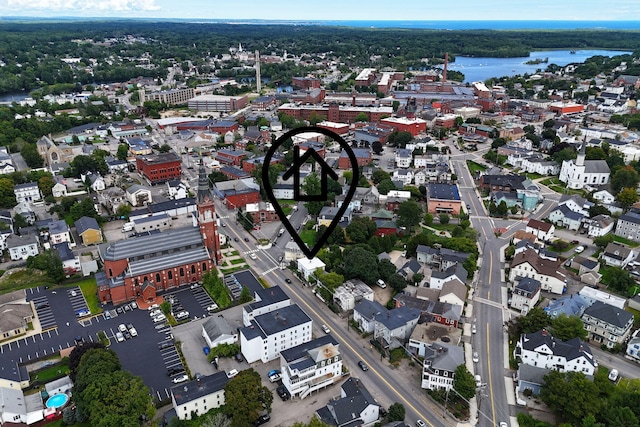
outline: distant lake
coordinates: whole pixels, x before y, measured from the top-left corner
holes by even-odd
[[[449,64],[448,69],[458,71],[465,74],[465,82],[469,82],[484,81],[493,77],[497,77],[521,75],[526,73],[531,74],[535,73],[538,68],[544,71],[549,64],[555,64],[560,66],[564,66],[571,63],[583,63],[588,58],[599,55],[611,57],[617,55],[630,54],[633,52],[625,51],[603,50],[578,50],[572,55],[570,50],[551,50],[549,51],[541,51],[531,52],[529,57],[502,58],[482,57],[468,57],[456,56],[455,62]],[[537,58],[542,59],[548,58],[548,63],[533,64],[531,65],[524,63]]]
[[[18,102],[28,97],[29,97],[29,92],[25,91],[19,91],[21,92],[17,92],[5,94],[1,94],[0,97],[0,103],[5,103]]]

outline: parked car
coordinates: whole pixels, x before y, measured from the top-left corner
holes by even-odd
[[[280,398],[284,401],[288,400],[290,398],[290,394],[286,388],[285,386],[279,386],[276,390]]]
[[[119,342],[123,342],[125,340],[124,336],[121,331],[120,333],[119,330],[116,334],[116,340]]]
[[[123,332],[127,330],[127,327],[123,324],[119,324],[118,329],[121,332]]]
[[[279,381],[281,378],[281,374],[278,373],[270,376],[269,377],[269,381],[273,383]]]
[[[585,247],[583,246],[579,246],[574,249],[575,254],[576,253],[582,253],[585,249]]]
[[[270,377],[277,374],[281,374],[281,371],[279,370],[273,370],[269,371],[269,372],[267,376]]]
[[[162,311],[155,309],[157,310],[153,310],[149,312],[149,316],[151,317],[155,317],[163,312],[160,312]]]
[[[478,363],[479,361],[479,356],[477,352],[473,352],[472,359],[474,363]]]
[[[128,330],[125,330],[123,333],[124,336],[127,340],[132,338],[132,336]]]
[[[571,244],[579,244],[579,241],[577,240],[573,240],[572,239]]]
[[[160,314],[152,319],[154,323],[162,322],[166,320],[166,316],[164,314]]]
[[[233,378],[239,373],[238,370],[234,369],[233,369],[227,373],[227,377],[229,378]]]
[[[617,369],[613,369],[609,372],[608,379],[615,382],[618,379],[619,373]]]
[[[220,307],[216,304],[214,303],[210,305],[205,309],[208,311],[214,311],[218,309]]]
[[[149,310],[158,309],[159,307],[159,305],[157,304],[151,304],[153,305],[149,306]]]
[[[138,336],[137,330],[133,327],[132,326],[129,330],[130,335],[133,337]]]
[[[321,327],[325,334],[330,334],[331,332],[331,331],[327,326],[323,324]]]
[[[476,324],[472,324],[471,331],[473,334],[477,333],[477,329]]]
[[[182,374],[182,375],[176,377],[172,379],[172,382],[176,384],[179,383],[183,382],[188,380],[188,376],[186,374]]]
[[[269,421],[270,421],[270,415],[268,414],[264,414],[266,415],[261,415],[256,421],[253,425],[258,426],[264,424]]]

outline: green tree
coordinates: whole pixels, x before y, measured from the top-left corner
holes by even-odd
[[[607,234],[603,236],[596,237],[593,239],[593,243],[597,246],[603,249],[610,243],[614,242],[614,238],[612,234]]]
[[[604,421],[604,425],[610,426],[638,427],[639,423],[638,419],[630,407],[620,407],[608,405],[605,406],[600,414],[600,418]]]
[[[61,283],[65,278],[65,274],[62,262],[59,257],[57,251],[49,249],[38,255],[29,257],[26,262],[27,268],[34,268],[40,270],[57,283]]]
[[[626,187],[628,188],[624,188],[617,194],[616,199],[624,209],[628,209],[628,208],[639,200],[638,194],[635,188],[630,188]]]
[[[385,171],[381,169],[376,169],[372,174],[371,178],[374,184],[378,184],[383,181],[391,178],[390,174]]]
[[[544,377],[544,382],[541,390],[540,397],[559,418],[576,425],[588,414],[597,414],[601,406],[601,402],[598,393],[597,387],[593,382],[586,378],[582,372],[575,372],[563,373],[556,371],[552,371]]]
[[[291,427],[331,427],[330,425],[325,423],[319,419],[315,414],[308,423],[298,422],[294,423]]]
[[[87,197],[80,202],[76,202],[71,208],[69,212],[74,222],[75,221],[84,216],[90,217],[97,218],[98,216],[91,198]]]
[[[305,178],[303,183],[301,187],[304,193],[309,196],[320,195],[321,193],[321,184],[319,179],[316,173],[311,173]],[[324,206],[324,202],[320,201],[311,201],[305,203],[305,206],[310,215],[317,216],[320,212],[323,206]]]
[[[618,193],[624,188],[636,188],[640,180],[640,174],[634,169],[630,166],[626,166],[616,171],[611,177],[611,188],[614,194]]]
[[[468,371],[468,370],[464,364],[461,364],[455,369],[453,381],[453,388],[459,395],[468,400],[474,397],[476,393],[476,385],[474,377],[472,373]]]
[[[129,148],[128,144],[119,144],[118,147],[116,156],[118,160],[126,161],[127,158],[129,154]]]
[[[130,214],[132,209],[131,205],[127,204],[122,204],[117,208],[116,213],[119,217],[123,217],[128,218],[129,214]]]
[[[165,143],[166,144],[164,144],[158,148],[159,153],[167,153],[171,151],[173,149],[169,145]]]
[[[617,267],[612,267],[609,271],[609,281],[608,285],[613,289],[621,293],[627,293],[631,287],[635,286],[635,281],[627,270]]]
[[[464,234],[464,230],[463,228],[459,226],[455,226],[451,233],[453,237],[462,237]]]
[[[8,178],[0,178],[0,208],[10,208],[14,207],[17,203],[14,191],[14,184],[12,180]]]
[[[378,271],[379,270],[371,268],[371,266],[377,265],[377,258],[375,254],[360,246],[356,246],[345,249],[344,253],[344,275],[346,279],[358,278],[369,285],[374,285],[379,278]]]
[[[588,213],[589,211],[589,217],[592,218],[595,216],[600,215],[611,215],[611,212],[605,207],[601,205],[594,205],[589,208]]]
[[[46,176],[42,176],[38,181],[38,186],[44,197],[51,196],[52,194],[52,189],[55,184],[53,178],[50,174]]]
[[[378,272],[381,279],[386,281],[392,275],[396,273],[397,269],[391,261],[387,259],[382,259],[378,264]]]
[[[44,162],[43,158],[40,155],[37,150],[36,144],[27,143],[23,145],[22,150],[21,148],[20,153],[27,164],[31,168],[40,168],[43,166]]]
[[[370,239],[374,234],[377,228],[375,222],[368,217],[355,217],[349,224],[346,228],[346,232],[347,236],[351,242],[356,243],[364,243]]]
[[[396,273],[395,273],[388,277],[387,283],[388,283],[391,287],[394,291],[396,293],[401,291],[407,287],[408,283],[403,277]]]
[[[430,226],[433,222],[434,218],[432,214],[428,213],[426,213],[423,221],[425,225]]]
[[[248,287],[244,286],[243,286],[240,294],[238,299],[238,303],[241,304],[252,301],[252,297]]]
[[[442,213],[443,214],[439,214],[439,222],[444,225],[448,224],[450,220],[450,216],[448,214]]]
[[[534,307],[524,316],[518,317],[511,320],[507,323],[510,339],[515,340],[519,339],[520,335],[527,333],[532,333],[548,327],[551,325],[551,319],[543,309],[539,307]]]
[[[552,320],[551,327],[552,335],[560,340],[567,341],[577,337],[583,340],[586,339],[588,334],[584,327],[582,320],[577,316],[568,316],[563,313]]]
[[[415,225],[419,224],[420,220],[422,216],[422,209],[420,205],[413,200],[408,200],[401,203],[398,208],[397,215],[397,225],[401,227],[406,227],[411,230]]]
[[[258,418],[260,412],[265,411],[270,412],[273,399],[272,393],[267,387],[262,385],[260,375],[251,368],[240,372],[232,381],[229,381],[225,387],[225,404],[222,412],[232,419],[232,427],[245,427],[254,424]]]
[[[554,161],[561,165],[565,160],[577,159],[577,153],[575,149],[570,147],[567,147],[562,149],[551,155]]]
[[[380,194],[385,195],[389,193],[389,191],[396,190],[396,187],[390,179],[386,179],[382,181],[377,185],[377,188]]]
[[[397,421],[404,421],[406,415],[404,406],[400,403],[396,402],[390,405],[386,419],[390,422]]]

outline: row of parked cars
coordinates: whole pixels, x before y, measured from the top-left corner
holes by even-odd
[[[120,324],[116,333],[116,339],[118,342],[122,342],[138,335],[137,331],[130,322],[126,325],[124,324]]]

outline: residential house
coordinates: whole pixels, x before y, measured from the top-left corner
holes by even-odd
[[[572,294],[559,298],[560,299],[550,301],[548,306],[543,309],[551,318],[555,318],[562,314],[569,316],[576,316],[581,317],[588,305],[587,301],[578,294]]]
[[[638,329],[633,334],[632,338],[628,341],[626,351],[625,357],[636,362],[640,362],[640,338],[638,335]]]
[[[506,204],[507,208],[512,208],[512,207],[520,204],[517,193],[497,191],[490,193],[491,200],[497,205],[499,205],[503,202]]]
[[[608,234],[612,231],[615,224],[614,220],[611,216],[602,214],[594,217],[588,222],[588,235],[591,237],[599,237],[604,236]]]
[[[615,196],[608,191],[606,190],[601,190],[593,193],[592,197],[596,200],[605,205],[611,204],[615,202]]]
[[[134,184],[126,189],[126,195],[127,199],[132,206],[137,207],[152,203],[152,194],[150,189],[146,187],[136,184]]]
[[[362,200],[362,205],[369,206],[377,206],[380,202],[380,195],[378,191],[376,186],[372,186],[367,188],[361,187],[357,187],[354,197]]]
[[[83,216],[75,222],[76,231],[82,240],[83,245],[89,245],[103,242],[103,237],[101,229],[97,222],[95,218]]]
[[[547,160],[538,156],[531,156],[526,158],[522,159],[521,164],[521,168],[525,171],[529,173],[533,173],[541,175],[556,175],[560,172],[560,168],[556,162],[552,160]]]
[[[563,204],[558,206],[553,210],[550,213],[547,218],[557,226],[561,226],[573,231],[577,231],[581,227],[584,217],[581,213],[572,211],[567,205]]]
[[[210,349],[222,344],[226,344],[228,345],[235,344],[238,340],[238,333],[237,329],[232,329],[231,327],[225,318],[221,316],[210,316],[202,325],[202,336]]]
[[[574,212],[581,213],[584,217],[589,216],[589,209],[595,204],[577,195],[562,195],[559,202],[559,205],[565,205]]]
[[[598,364],[587,343],[578,338],[574,338],[567,341],[563,341],[554,337],[544,329],[533,333],[522,334],[516,344],[514,352],[514,357],[520,359],[521,363],[532,366],[564,372],[581,372],[589,377],[593,377],[598,366]]]
[[[39,254],[38,241],[37,236],[33,234],[13,235],[13,234],[7,237],[6,242],[7,249],[9,250],[9,255],[11,260],[25,260],[31,256],[35,256]]]
[[[125,192],[122,188],[118,187],[109,187],[102,192],[99,197],[102,204],[110,214],[115,214],[121,206],[127,204],[127,200]]]
[[[559,177],[560,181],[566,183],[568,188],[573,189],[582,189],[586,186],[600,186],[608,183],[610,176],[610,170],[608,165],[605,160],[586,160],[585,145],[583,145],[580,150],[576,160],[572,159],[563,161]]]
[[[429,282],[429,287],[435,289],[443,289],[444,284],[452,280],[458,280],[465,283],[467,278],[468,273],[461,263],[457,263],[453,265],[442,271],[432,271],[431,276]]]
[[[246,326],[239,329],[242,354],[249,364],[259,360],[266,363],[279,357],[280,351],[297,346],[312,339],[312,321],[309,317],[299,306],[294,304],[279,309],[275,311],[256,316],[251,322],[250,326]]]
[[[53,247],[62,263],[62,266],[66,276],[68,277],[75,274],[81,270],[81,265],[79,257],[74,254],[68,242],[64,242],[53,245]]]
[[[128,165],[127,161],[118,159],[111,156],[105,157],[105,161],[108,167],[108,170],[110,174],[122,172],[126,172],[128,169]]]
[[[385,348],[392,348],[402,347],[409,338],[420,317],[420,310],[413,308],[403,306],[387,311],[386,316],[380,316],[375,319],[374,339],[382,342]]]
[[[184,183],[179,180],[171,180],[167,182],[167,194],[170,199],[183,199],[188,197],[189,191],[187,187]]]
[[[30,183],[18,184],[14,186],[14,192],[16,199],[17,203],[29,203],[36,202],[42,200],[42,195],[38,187],[38,182],[28,182]]]
[[[67,242],[72,243],[75,247],[75,243],[72,241],[70,231],[68,226],[64,220],[46,220],[45,219],[46,223],[37,225],[39,229],[44,230],[41,234],[43,243],[44,241],[52,245],[60,243]],[[38,222],[42,223],[43,221]]]
[[[526,227],[525,232],[534,234],[540,241],[549,242],[553,240],[555,229],[554,225],[549,223],[544,222],[533,219],[530,219]]]
[[[340,208],[334,207],[324,206],[318,215],[317,222],[318,227],[323,225],[327,227],[331,224],[338,214]],[[351,222],[352,218],[352,212],[348,207],[339,220],[340,225],[344,225],[345,227]]]
[[[541,283],[538,280],[526,277],[518,281],[516,285],[514,286],[511,298],[510,306],[520,311],[525,314],[536,305],[540,298]]]
[[[605,304],[613,306],[622,310],[625,308],[628,299],[594,288],[584,286],[578,293],[587,303],[588,307],[592,305],[596,302],[601,302]]]
[[[517,190],[522,188],[522,183],[526,178],[525,176],[513,175],[495,175],[487,174],[481,176],[479,182],[482,189],[487,192],[495,191],[510,192],[516,192]]]
[[[640,242],[640,209],[633,208],[627,212],[619,217],[614,234],[621,237],[635,241]]]
[[[600,254],[600,258],[604,261],[606,265],[624,268],[635,258],[637,254],[630,248],[625,246],[625,245],[614,242],[608,244],[604,251]]]
[[[281,377],[282,383],[293,397],[303,399],[313,393],[342,380],[342,355],[339,348],[339,343],[330,335],[326,335],[280,352]]]
[[[404,169],[397,169],[393,171],[392,177],[392,181],[402,182],[403,186],[411,185],[414,180],[414,173],[412,170]]]
[[[5,425],[23,425],[34,424],[44,419],[44,406],[42,398],[39,393],[25,395],[21,389],[5,387],[0,387],[0,421]]]
[[[266,289],[262,288],[254,292],[254,301],[243,306],[243,325],[248,327],[251,325],[251,321],[257,316],[278,310],[291,304],[290,298],[286,294],[279,286],[273,286]]]
[[[427,185],[427,208],[428,212],[433,214],[438,213],[444,213],[458,215],[461,209],[461,201],[457,185],[453,184],[435,183],[431,183]]]
[[[396,152],[395,159],[396,167],[401,168],[410,168],[412,161],[412,154],[411,150],[405,149],[397,149]]]
[[[558,294],[564,293],[566,286],[565,282],[566,276],[560,272],[560,262],[545,259],[541,257],[532,249],[527,250],[514,256],[511,265],[509,275],[509,280],[513,282],[518,277],[524,278],[527,277],[538,280],[541,284],[542,290]]]
[[[518,367],[518,369],[516,373],[517,387],[518,392],[523,393],[529,389],[534,396],[538,396],[544,383],[544,377],[549,374],[550,370],[521,363]]]
[[[59,175],[55,175],[54,180],[55,184],[52,188],[52,193],[53,197],[57,198],[66,197],[68,192],[68,190],[66,184],[66,179],[63,177]]]
[[[297,260],[297,267],[300,272],[303,276],[305,280],[309,280],[309,277],[314,274],[316,270],[321,269],[324,273],[324,269],[326,265],[323,261],[322,262],[319,258],[315,257],[311,260],[305,257]]]
[[[378,302],[365,299],[363,299],[354,306],[353,320],[364,333],[373,333],[375,330],[375,326],[376,318],[388,316],[387,315],[388,310]]]
[[[440,292],[438,299],[439,302],[444,303],[448,303],[453,305],[464,306],[466,299],[467,291],[467,287],[464,282],[456,278],[444,283]]]
[[[365,299],[371,301],[374,299],[374,291],[365,283],[358,279],[352,279],[346,281],[334,290],[333,297],[333,301],[340,307],[342,311],[346,311],[353,310],[357,302]]]
[[[0,148],[0,174],[10,174],[16,171],[16,169],[13,163],[13,160],[7,150],[7,148],[2,147],[4,148]]]
[[[178,418],[182,420],[190,420],[193,415],[198,416],[204,414],[212,409],[221,407],[225,402],[225,387],[230,380],[224,371],[220,371],[210,375],[204,375],[194,380],[174,386],[170,390],[173,407],[176,412]]]
[[[19,290],[0,295],[0,339],[6,340],[15,336],[21,335],[26,333],[29,327],[29,323],[33,321],[33,311],[30,303],[26,302],[25,290]]]
[[[397,273],[401,276],[408,281],[414,281],[414,275],[422,272],[424,266],[418,262],[415,258],[411,258],[404,263],[398,270]]]
[[[366,388],[361,380],[354,378],[349,378],[341,387],[341,391],[340,398],[331,401],[325,406],[317,410],[316,414],[319,419],[328,425],[341,427],[373,425],[379,418],[379,412],[380,406]]]
[[[30,225],[34,224],[36,220],[36,215],[32,208],[30,203],[26,202],[21,202],[16,205],[13,209],[16,214],[22,216],[25,221]]]
[[[83,183],[89,182],[89,186],[93,192],[100,192],[104,190],[106,186],[104,179],[100,174],[94,174],[90,172],[85,175],[81,175],[81,179]]]
[[[353,148],[352,150],[356,158],[356,161],[359,167],[367,166],[372,160],[372,153],[370,149]],[[338,159],[338,169],[344,170],[346,169],[351,170],[352,168],[349,156],[345,150],[342,150]]]
[[[609,348],[613,348],[617,345],[622,345],[630,335],[633,324],[634,318],[632,313],[605,303],[598,300],[585,310],[582,318],[584,326],[588,333],[588,339],[601,345],[605,345]]]
[[[584,283],[586,283],[591,286],[596,286],[601,280],[602,276],[599,272],[600,264],[599,262],[593,259],[585,258],[580,256],[576,256],[570,259],[570,264],[571,268],[577,269],[581,280]]]
[[[458,366],[464,365],[464,355],[463,348],[459,346],[436,343],[426,348],[422,371],[422,375],[421,388],[425,389],[434,390],[442,389],[449,390],[453,388],[453,384],[455,372]]]

